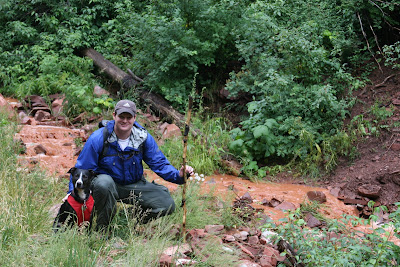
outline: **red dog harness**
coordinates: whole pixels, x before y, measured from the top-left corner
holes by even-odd
[[[93,208],[94,204],[94,200],[92,196],[90,195],[89,194],[89,198],[82,203],[81,203],[77,201],[70,195],[69,195],[67,200],[68,202],[76,212],[78,220],[78,226],[82,226],[80,225],[85,221],[89,221]]]

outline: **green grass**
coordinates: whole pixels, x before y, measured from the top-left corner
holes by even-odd
[[[226,171],[221,164],[221,160],[228,152],[228,144],[231,140],[228,130],[228,123],[222,118],[212,118],[208,117],[201,121],[197,118],[193,118],[193,123],[192,130],[196,130],[199,132],[195,137],[193,134],[189,134],[187,148],[187,164],[192,166],[198,174],[211,175],[217,171],[222,173]],[[174,166],[182,166],[183,142],[182,138],[176,138],[174,139],[168,139],[159,147]]]

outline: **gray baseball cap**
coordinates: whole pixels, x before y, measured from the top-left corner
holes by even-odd
[[[128,113],[132,115],[133,116],[135,116],[136,112],[136,107],[135,103],[129,100],[120,100],[116,105],[114,111],[116,115],[120,115],[122,113]]]

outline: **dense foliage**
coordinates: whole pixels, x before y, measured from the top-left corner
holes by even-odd
[[[0,73],[1,93],[22,98],[33,93],[45,96],[57,93],[64,93],[68,102],[65,115],[72,117],[84,111],[99,113],[108,108],[110,101],[93,97],[92,90],[95,84],[108,88],[109,82],[96,71],[91,60],[81,56],[82,49],[92,47],[122,69],[129,69],[144,79],[143,88],[162,94],[176,109],[184,111],[188,94],[194,94],[200,107],[205,95],[213,101],[221,88],[227,89],[232,97],[251,100],[246,104],[249,117],[243,117],[241,125],[231,132],[234,139],[229,150],[244,161],[249,171],[264,175],[266,170],[259,167],[278,159],[287,162],[293,158],[308,159],[318,151],[319,163],[333,162],[338,153],[345,153],[349,142],[342,130],[342,122],[351,103],[347,97],[348,93],[364,84],[350,75],[351,70],[386,44],[382,52],[396,63],[398,52],[400,2],[396,0],[387,1],[341,0],[335,1],[319,0],[312,3],[300,0],[249,1],[211,0],[198,1],[184,0],[153,1],[101,0],[81,1],[11,0],[0,2]],[[244,107],[242,102],[236,107],[234,102],[231,107],[240,111]],[[193,92],[192,85],[194,78],[197,82]]]
[[[263,161],[267,164],[276,157],[290,159],[294,157],[307,158],[315,148],[321,145],[325,158],[321,157],[321,163],[335,163],[330,158],[336,154],[328,153],[327,149],[345,153],[349,146],[343,147],[344,138],[348,137],[342,133],[342,123],[345,117],[349,103],[345,93],[358,88],[362,84],[350,75],[350,68],[355,62],[349,55],[356,56],[363,44],[358,34],[354,18],[357,13],[367,6],[350,5],[346,0],[333,7],[331,2],[318,1],[312,5],[304,1],[291,1],[287,2],[276,1],[272,2],[258,2],[248,7],[244,13],[242,26],[234,30],[239,39],[237,45],[240,55],[246,62],[241,71],[231,75],[231,80],[227,85],[231,93],[236,94],[248,92],[253,96],[253,100],[247,106],[250,117],[242,121],[242,127],[234,129],[232,133],[236,139],[231,145],[230,149],[250,160],[249,169],[258,170],[261,176],[266,173],[253,163]],[[322,147],[324,140],[327,147]]]
[[[283,238],[291,244],[295,244],[294,247],[297,253],[296,259],[301,262],[306,266],[397,266],[400,259],[400,247],[394,243],[400,235],[393,230],[398,224],[399,214],[398,210],[390,216],[394,224],[380,226],[375,223],[376,216],[372,216],[368,219],[363,219],[350,216],[346,216],[339,220],[330,220],[327,227],[322,229],[311,229],[307,227],[301,208],[290,213],[288,218],[282,219],[283,224],[278,227],[274,224],[266,225],[267,228],[277,229],[278,233],[276,242]],[[347,229],[351,225],[360,229],[369,229],[368,235],[361,230],[357,231]],[[284,266],[283,263],[277,266]],[[398,207],[400,203],[396,203]]]

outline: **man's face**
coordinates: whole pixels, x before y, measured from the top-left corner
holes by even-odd
[[[127,131],[132,129],[130,128],[132,128],[136,118],[136,116],[132,116],[131,114],[127,113],[122,113],[118,115],[117,116],[114,112],[113,117],[115,121],[115,128],[116,126],[118,130],[123,131]]]

